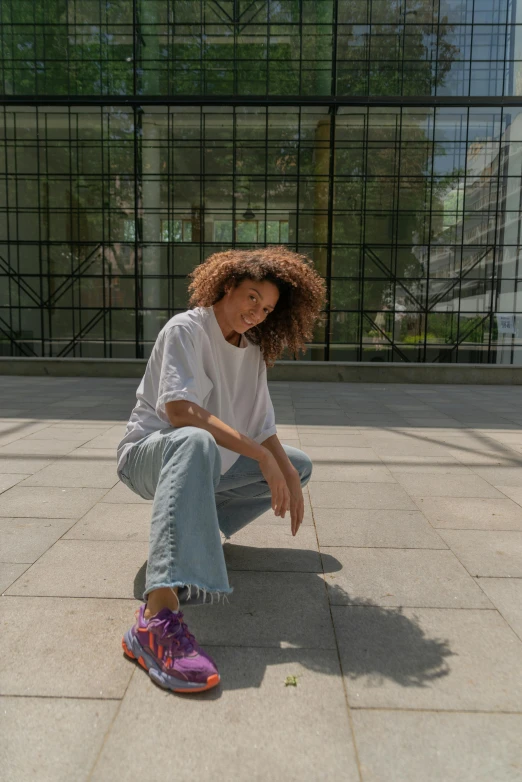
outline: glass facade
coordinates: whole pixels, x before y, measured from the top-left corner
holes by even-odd
[[[147,357],[164,321],[187,306],[187,273],[214,251],[282,243],[309,256],[327,281],[328,303],[304,358],[318,360],[522,363],[522,279],[520,227],[522,184],[522,3],[515,0],[287,0],[260,2],[181,0],[4,0],[0,6],[0,135],[0,354],[19,356]]]

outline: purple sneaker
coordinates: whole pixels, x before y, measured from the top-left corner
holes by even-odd
[[[136,613],[137,620],[135,625],[125,633],[122,642],[123,651],[129,658],[134,659],[146,670],[153,681],[162,687],[176,692],[191,693],[204,691],[219,684],[220,678],[215,662],[197,643],[184,622],[182,612],[175,613],[165,608],[148,620],[144,618],[145,604]]]

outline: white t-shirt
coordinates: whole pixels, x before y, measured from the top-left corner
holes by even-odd
[[[259,443],[276,433],[274,409],[268,391],[266,366],[260,348],[252,343],[243,334],[239,347],[230,344],[224,337],[212,307],[199,307],[176,315],[167,322],[160,332],[154,346],[143,377],[136,392],[137,402],[130,417],[125,434],[117,449],[117,469],[119,473],[123,467],[130,447],[152,432],[171,426],[165,410],[165,403],[177,400],[192,401],[217,417],[230,426]],[[223,475],[234,463],[240,455],[218,445],[221,454]]]

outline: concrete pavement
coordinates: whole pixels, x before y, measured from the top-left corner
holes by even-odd
[[[233,594],[228,605],[194,605],[185,609],[189,626],[218,661],[223,683],[217,690],[191,697],[166,694],[121,654],[120,637],[133,620],[143,582],[151,507],[117,481],[114,454],[133,404],[136,379],[4,377],[0,378],[0,759],[2,778],[13,782],[133,779],[143,775],[152,782],[182,775],[204,780],[331,780],[350,782],[508,782],[522,777],[522,387],[323,383],[271,383],[281,441],[303,448],[315,462],[304,523],[296,539],[290,535],[289,522],[267,513],[225,545]]]

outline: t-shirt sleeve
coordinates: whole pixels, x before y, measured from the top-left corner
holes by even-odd
[[[266,365],[263,360],[258,380],[258,391],[252,417],[251,434],[251,439],[260,444],[271,436],[277,433],[274,410],[268,387]]]
[[[193,340],[188,330],[180,326],[173,326],[165,332],[156,406],[156,413],[161,420],[170,423],[165,409],[166,402],[181,400],[191,401],[201,406],[201,400],[198,391],[198,365],[196,352]]]

